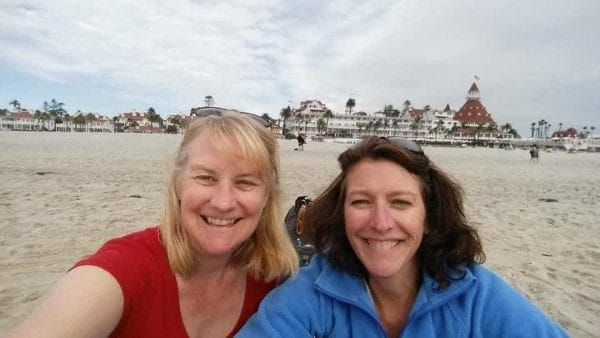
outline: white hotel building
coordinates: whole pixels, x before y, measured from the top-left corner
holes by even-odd
[[[293,134],[304,133],[311,137],[317,137],[324,134],[335,137],[356,138],[366,135],[397,136],[425,141],[450,142],[454,140],[459,140],[467,142],[512,139],[513,135],[499,130],[491,115],[481,103],[478,87],[474,83],[469,90],[465,104],[458,111],[452,110],[448,104],[443,110],[431,109],[428,105],[423,109],[417,109],[410,107],[402,111],[394,111],[387,114],[379,112],[370,115],[362,112],[338,114],[332,113],[332,117],[327,118],[328,107],[318,100],[301,101],[299,108],[292,109],[292,117],[286,120],[286,129]]]

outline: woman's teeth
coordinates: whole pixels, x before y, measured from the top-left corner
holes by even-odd
[[[232,225],[235,221],[235,219],[221,219],[209,217],[206,217],[207,222],[209,225],[218,226],[228,226]]]

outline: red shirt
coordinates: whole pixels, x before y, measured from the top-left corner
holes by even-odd
[[[124,297],[124,307],[121,320],[110,337],[188,337],[181,317],[177,284],[175,276],[170,269],[164,248],[161,243],[158,228],[153,227],[108,241],[94,254],[77,262],[74,266],[91,265],[99,267],[110,273],[120,284]],[[248,276],[244,302],[240,316],[235,326],[227,337],[232,337],[257,310],[260,302],[270,290],[276,286],[277,282],[265,283]]]

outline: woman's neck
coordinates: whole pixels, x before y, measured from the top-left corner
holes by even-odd
[[[407,273],[389,278],[377,278],[369,277],[367,282],[369,286],[376,310],[383,326],[390,337],[397,337],[403,329],[415,300],[421,283],[421,279],[417,268]]]

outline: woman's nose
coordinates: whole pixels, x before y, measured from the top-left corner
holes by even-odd
[[[371,228],[375,229],[375,230],[384,232],[389,230],[392,228],[393,224],[391,216],[389,210],[386,205],[380,203],[378,204],[376,203],[372,211],[370,220],[370,224]]]
[[[219,184],[213,191],[211,198],[211,204],[216,208],[223,210],[227,210],[233,207],[235,203],[235,195],[233,191],[233,187],[229,184]]]

